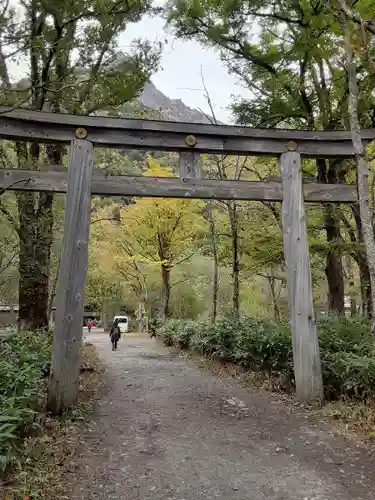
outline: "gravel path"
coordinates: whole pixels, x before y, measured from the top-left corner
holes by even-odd
[[[366,452],[347,443],[326,430],[309,423],[306,416],[293,414],[282,402],[271,401],[269,397],[241,388],[233,381],[203,374],[194,363],[173,355],[153,340],[138,335],[130,335],[120,341],[118,351],[112,353],[108,335],[93,333],[88,337],[97,347],[107,367],[108,389],[99,403],[97,416],[84,433],[85,444],[77,460],[77,468],[68,479],[74,486],[72,500],[260,500],[369,500],[375,498],[375,461]]]

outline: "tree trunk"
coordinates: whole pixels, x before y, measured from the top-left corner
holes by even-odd
[[[163,264],[161,265],[161,269],[163,288],[163,313],[164,321],[165,321],[169,318],[170,312],[169,308],[170,296],[171,287],[170,284],[170,280],[171,270],[169,265]]]
[[[372,316],[372,296],[371,289],[370,274],[366,258],[363,254],[359,252],[357,264],[358,263],[360,279],[361,296],[362,306],[362,314],[371,318]]]
[[[49,323],[49,278],[51,249],[53,240],[53,193],[39,192],[41,193],[18,193],[17,198],[20,232],[19,267],[19,328],[24,329],[29,329],[33,330],[48,327]],[[28,148],[26,144],[17,143],[18,168],[23,168],[25,161],[37,167],[41,152],[40,144],[33,144]],[[61,164],[63,150],[60,145],[54,146],[50,145],[46,147],[46,153],[50,163],[57,165]]]
[[[105,300],[104,302],[103,300],[101,308],[102,310],[102,322],[103,328],[106,332],[109,331],[109,321],[108,306]]]
[[[364,288],[364,292],[367,303],[368,313],[372,319],[372,325],[371,332],[375,341],[375,313],[374,309],[375,303],[375,246],[372,222],[372,218],[368,204],[368,162],[362,158],[357,158],[357,176],[359,200],[361,219],[366,250],[367,260],[362,281]]]
[[[20,236],[19,271],[19,316],[20,328],[33,330],[48,326],[49,298],[49,269],[51,248],[53,235],[52,231],[53,221],[52,209],[53,195],[43,193],[39,193],[39,208],[35,210],[35,194],[23,193],[17,196],[19,214]]]
[[[209,224],[210,232],[211,244],[213,259],[213,271],[212,294],[212,323],[215,324],[217,316],[218,294],[219,289],[218,274],[218,249],[216,233],[215,222],[212,212],[212,203],[208,201],[207,208],[207,217]]]
[[[351,256],[347,256],[346,263],[347,274],[348,280],[348,292],[350,299],[350,313],[351,317],[353,317],[357,316],[357,294],[354,281],[352,265],[352,260]]]
[[[345,0],[340,0],[343,18],[343,27],[345,34],[345,51],[347,62],[347,66],[349,89],[349,103],[348,107],[351,133],[357,168],[357,185],[361,222],[366,252],[370,278],[371,287],[372,309],[372,321],[371,332],[375,341],[375,316],[374,312],[375,304],[375,244],[371,210],[369,206],[368,180],[369,168],[368,160],[361,136],[361,132],[358,114],[358,93],[357,74],[353,51],[351,29],[351,23],[348,18],[346,13],[347,7]]]
[[[39,270],[39,278],[36,284],[36,290],[37,304],[35,304],[35,316],[43,320],[42,327],[48,326],[49,322],[48,312],[49,304],[49,278],[50,266],[51,250],[53,239],[53,194],[47,193],[39,193],[39,207],[36,214],[38,222],[38,229],[35,253],[37,265]]]
[[[329,248],[326,258],[326,266],[325,271],[328,287],[328,309],[331,314],[345,315],[344,294],[344,275],[341,254],[339,248],[341,238],[339,221],[336,215],[337,208],[331,204],[324,205],[324,225],[326,233],[327,241]],[[336,174],[339,170],[339,165],[335,164],[330,164],[328,170],[326,160],[322,159],[316,159],[317,171],[317,179],[319,183],[338,183],[345,180],[339,178]]]
[[[213,274],[212,305],[212,321],[214,325],[216,322],[217,315],[218,295],[219,288],[218,275],[218,259],[216,239],[216,235],[213,235],[213,247],[214,265]]]
[[[325,273],[327,278],[329,294],[328,292],[329,312],[341,316],[345,314],[344,295],[344,277],[342,259],[339,251],[340,239],[340,231],[337,219],[335,216],[335,207],[328,205],[325,208],[325,214],[324,218],[327,237],[327,241],[330,246],[327,255]]]
[[[280,322],[281,317],[280,314],[280,310],[277,301],[276,290],[275,285],[276,281],[274,277],[272,276],[268,276],[267,279],[269,283],[271,294],[273,307],[274,317],[275,321]]]
[[[20,330],[29,329],[36,329],[44,325],[44,318],[35,318],[34,304],[37,302],[36,291],[37,272],[35,254],[35,236],[36,232],[35,223],[35,197],[34,193],[17,193],[17,199],[19,214],[19,230],[20,237],[19,248],[19,313],[18,322]]]
[[[51,320],[52,314],[53,304],[55,299],[57,286],[59,274],[60,260],[59,258],[57,265],[57,267],[56,272],[51,285],[50,290],[49,298],[48,315],[49,321]]]
[[[170,250],[169,245],[165,240],[165,238],[162,232],[158,230],[157,238],[157,242],[158,254],[161,264],[161,273],[163,292],[163,308],[162,313],[164,322],[168,319],[170,314],[169,307],[171,288],[170,280],[171,276],[170,254]]]
[[[356,244],[357,250],[353,256],[353,257],[357,263],[359,270],[360,284],[361,294],[362,314],[369,317],[372,317],[372,298],[370,276],[370,272],[368,266],[366,254],[362,249],[364,246],[364,240],[360,212],[359,204],[353,204],[351,207],[356,225],[357,233],[357,240]]]
[[[232,300],[233,306],[233,315],[235,319],[239,320],[239,272],[240,268],[239,263],[238,235],[237,205],[235,201],[227,204],[230,221],[231,228],[232,246],[232,266],[233,288]]]
[[[142,309],[142,304],[140,301],[138,304],[138,311],[137,315],[138,325],[138,332],[141,333],[143,328],[142,313],[143,307]]]

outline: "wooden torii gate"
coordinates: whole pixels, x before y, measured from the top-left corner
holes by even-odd
[[[56,319],[49,385],[48,405],[50,410],[56,413],[75,403],[78,391],[79,365],[79,353],[82,337],[82,319],[84,307],[85,281],[88,263],[88,253],[91,195],[108,195],[239,200],[265,200],[282,202],[282,215],[284,246],[288,280],[288,295],[293,344],[294,367],[297,397],[304,401],[323,400],[322,376],[313,300],[304,202],[357,203],[356,185],[303,183],[301,168],[301,157],[322,158],[349,158],[354,156],[350,134],[342,131],[327,132],[260,129],[213,125],[99,117],[88,117],[38,112],[21,109],[0,113],[0,137],[15,141],[31,141],[45,143],[63,143],[69,145],[69,171],[44,171],[26,170],[0,170],[0,185],[3,189],[67,193],[62,254],[56,300]],[[180,178],[162,178],[123,176],[108,176],[93,170],[93,147],[172,151],[180,153]],[[261,182],[213,180],[200,179],[200,153],[207,153],[279,157],[281,182]],[[375,139],[375,130],[363,130],[362,137],[365,142]]]

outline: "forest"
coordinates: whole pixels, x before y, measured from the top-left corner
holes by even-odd
[[[206,202],[140,199],[116,199],[94,197],[92,201],[90,264],[87,280],[86,307],[110,315],[121,307],[136,317],[139,302],[148,316],[213,319],[221,315],[267,317],[278,321],[287,318],[286,286],[279,204],[264,202]],[[342,11],[322,2],[289,2],[248,5],[244,2],[186,2],[170,2],[162,13],[176,36],[187,39],[193,38],[218,51],[228,68],[251,93],[251,99],[233,98],[232,111],[237,123],[245,126],[324,130],[350,130],[350,117],[348,111],[349,84],[347,70],[343,62],[343,42]],[[68,2],[62,2],[66,10],[54,13],[54,5],[30,3],[28,23],[19,25],[11,7],[4,8],[2,19],[2,103],[12,108],[26,102],[34,109],[90,114],[158,118],[158,111],[140,107],[135,100],[145,83],[157,69],[163,47],[150,45],[147,41],[135,40],[130,55],[120,57],[115,42],[126,26],[159,9],[147,2],[113,6],[112,2],[74,7],[74,17]],[[43,193],[16,195],[6,191],[1,198],[1,301],[4,305],[19,304],[19,322],[28,329],[47,325],[54,304],[62,237],[64,196]],[[340,315],[371,315],[372,299],[370,274],[358,205],[334,205],[308,205],[308,226],[315,306],[318,313]],[[374,127],[372,30],[363,28],[357,19],[372,20],[374,7],[363,0],[353,7],[350,36],[355,58],[359,94],[358,113],[361,128]],[[96,150],[95,167],[111,173],[174,176],[178,165],[177,155],[165,153]],[[277,160],[205,155],[203,159],[203,178],[262,180],[278,175]],[[47,163],[63,169],[67,165],[65,148],[21,145],[2,141],[1,149],[2,168],[15,168],[25,161],[37,170]],[[306,160],[303,165],[304,176],[325,183],[355,182],[356,169],[353,161]],[[10,76],[15,59],[26,66],[25,77],[14,84]],[[213,124],[217,122],[209,91],[201,81],[211,113],[208,117]],[[370,209],[374,206],[372,173],[370,168]]]

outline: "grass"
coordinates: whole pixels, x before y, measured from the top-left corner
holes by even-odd
[[[79,444],[80,424],[90,418],[93,404],[99,393],[103,378],[101,374],[103,370],[94,346],[88,344],[83,346],[82,352],[80,382],[78,404],[59,418],[50,418],[43,410],[46,393],[46,380],[45,372],[36,370],[35,365],[42,366],[46,362],[45,369],[48,367],[50,349],[46,346],[42,356],[36,356],[33,347],[44,341],[41,333],[37,333],[35,339],[30,339],[29,334],[24,334],[23,342],[29,349],[26,355],[27,363],[34,365],[34,385],[39,384],[39,389],[35,390],[31,387],[30,391],[32,396],[37,392],[38,398],[33,410],[33,418],[31,423],[18,429],[17,439],[10,439],[8,451],[8,457],[9,463],[2,475],[0,487],[0,498],[10,500],[27,499],[38,500],[36,499],[50,500],[58,498],[62,500],[66,498],[66,483],[64,486],[64,474]],[[13,338],[10,342],[11,349],[17,351],[18,341]],[[2,345],[3,349],[9,349],[9,341],[7,346]]]
[[[375,401],[372,397],[365,402],[361,402],[350,400],[340,400],[327,403],[323,408],[314,411],[314,415],[319,419],[328,422],[338,433],[355,442],[366,446],[375,444]]]

